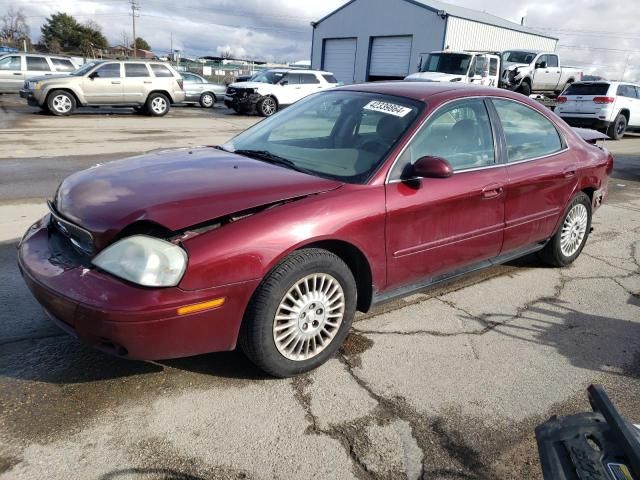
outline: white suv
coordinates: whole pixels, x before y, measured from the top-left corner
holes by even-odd
[[[332,73],[321,71],[282,69],[274,69],[261,72],[253,76],[250,81],[231,84],[227,89],[224,99],[225,105],[239,113],[246,113],[255,110],[259,115],[267,117],[273,115],[280,108],[290,105],[311,94],[326,89],[336,87],[338,83]]]
[[[592,128],[606,132],[609,137],[618,140],[622,138],[627,130],[640,130],[640,85],[623,82],[615,82],[600,81],[596,82],[576,82],[567,87],[563,93],[557,99],[557,105],[555,112],[571,126]]]

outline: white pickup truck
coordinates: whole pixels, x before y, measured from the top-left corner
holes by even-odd
[[[502,61],[500,87],[516,91],[528,96],[533,93],[558,94],[564,90],[567,85],[582,79],[583,71],[574,67],[561,66],[560,59],[556,53],[519,50],[509,50],[502,53],[501,57]]]
[[[499,65],[500,59],[497,54],[482,52],[435,51],[430,53],[421,55],[421,60],[419,71],[406,77],[406,81],[456,82],[498,87],[500,71]]]

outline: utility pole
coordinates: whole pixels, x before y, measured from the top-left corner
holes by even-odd
[[[173,42],[173,32],[171,32],[170,35],[170,62],[174,63],[174,59]]]
[[[136,40],[137,38],[136,33],[136,29],[135,20],[137,15],[136,11],[140,10],[140,7],[136,0],[130,0],[132,13],[132,19],[133,41],[133,55],[134,59],[137,58],[137,44]]]

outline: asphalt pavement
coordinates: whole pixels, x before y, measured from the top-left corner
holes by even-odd
[[[0,390],[0,479],[94,479],[107,480],[272,478],[445,479],[538,479],[541,473],[532,429],[551,415],[589,410],[585,389],[591,383],[602,383],[623,414],[640,424],[640,135],[606,144],[617,156],[609,201],[594,216],[594,231],[581,257],[567,269],[544,268],[531,256],[383,306],[357,319],[340,355],[312,373],[294,379],[278,380],[266,377],[238,353],[230,352],[162,362],[129,362],[93,350],[64,334],[48,320],[25,287],[16,266],[15,240],[44,210],[44,204],[64,176],[94,164],[154,149],[220,143],[259,119],[228,114],[224,109],[175,108],[168,118],[145,118],[132,113],[90,110],[75,118],[44,117],[12,96],[1,96],[0,189]]]

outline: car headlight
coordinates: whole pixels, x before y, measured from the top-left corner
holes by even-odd
[[[135,235],[121,240],[108,247],[96,256],[92,261],[94,265],[115,276],[143,286],[156,287],[168,287],[177,285],[185,272],[188,258],[186,252],[178,246],[164,240],[144,235]]]

